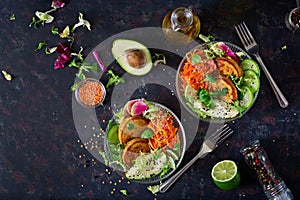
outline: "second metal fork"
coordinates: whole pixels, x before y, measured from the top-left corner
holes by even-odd
[[[215,132],[209,136],[207,137],[209,138],[205,139],[200,150],[196,156],[174,175],[165,182],[160,185],[159,190],[162,193],[166,192],[171,185],[186,171],[194,162],[200,158],[204,158],[207,154],[211,152],[219,145],[228,137],[234,132],[225,124]]]
[[[259,51],[259,46],[254,39],[252,35],[246,25],[245,22],[243,22],[234,27],[243,45],[248,53],[254,56],[259,63],[265,74],[272,88],[279,103],[282,108],[286,108],[289,104],[287,100],[282,93],[264,64],[260,56]]]

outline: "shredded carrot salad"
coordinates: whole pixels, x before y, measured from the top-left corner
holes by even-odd
[[[151,120],[150,124],[149,124],[152,129],[154,133],[153,137],[149,140],[149,144],[150,146],[153,150],[167,146],[171,148],[174,148],[179,139],[178,140],[177,132],[178,128],[174,127],[173,124],[173,119],[172,115],[169,114],[162,111],[159,111],[157,117]]]
[[[191,52],[189,52],[186,56],[186,62],[183,68],[182,75],[185,81],[196,90],[201,89],[208,89],[209,85],[210,84],[206,81],[203,80],[206,78],[206,74],[211,74],[217,70],[217,67],[214,62],[213,59],[207,59],[205,55],[205,52],[201,49],[196,49],[195,51]],[[199,55],[203,61],[199,62],[198,64],[194,64],[192,61],[192,57],[195,55]]]

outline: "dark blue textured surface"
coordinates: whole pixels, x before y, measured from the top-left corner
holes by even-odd
[[[0,83],[0,199],[265,199],[261,186],[244,161],[239,149],[253,140],[260,139],[274,166],[294,195],[296,200],[300,198],[300,140],[299,136],[300,86],[300,33],[293,34],[287,30],[284,21],[285,13],[294,8],[296,2],[283,0],[277,1],[233,0],[203,1],[159,1],[155,0],[137,1],[108,1],[94,0],[68,1],[67,5],[54,13],[55,21],[37,29],[28,26],[36,10],[45,11],[50,8],[51,1],[42,1],[0,0],[0,7],[0,69],[5,70],[14,75],[14,79],[8,83],[1,75]],[[211,34],[218,39],[241,45],[233,27],[242,21],[246,22],[260,45],[262,58],[290,103],[289,107],[285,109],[280,108],[264,74],[261,75],[261,87],[258,98],[253,107],[244,117],[229,124],[235,133],[231,138],[203,160],[198,161],[183,175],[168,193],[153,195],[147,190],[146,186],[123,180],[121,176],[94,159],[82,146],[74,125],[72,113],[72,93],[68,90],[73,83],[76,70],[69,68],[54,71],[53,64],[57,54],[45,55],[43,51],[34,51],[40,41],[47,41],[49,46],[56,46],[61,39],[51,34],[52,25],[62,30],[66,25],[72,25],[77,22],[78,12],[82,12],[92,25],[92,32],[82,27],[76,31],[74,49],[78,50],[83,45],[85,56],[99,43],[111,36],[129,29],[143,27],[160,27],[164,15],[171,9],[176,7],[193,5],[202,23],[201,32],[205,35]],[[235,160],[241,170],[242,182],[238,189],[231,191],[221,191],[213,183],[210,177],[211,168],[217,162],[224,159]],[[196,153],[201,144],[207,124],[200,121],[200,127],[193,143],[187,151],[183,164],[189,161]],[[160,93],[150,91],[152,87],[146,88],[148,93],[159,97],[168,92],[162,89]],[[128,196],[121,194],[121,189],[127,189]],[[13,14],[17,17],[13,22],[8,19]],[[170,108],[176,108],[177,102],[170,104]],[[174,67],[178,60],[172,59]],[[284,45],[288,46],[286,50],[281,50]],[[84,127],[93,131],[93,127]]]

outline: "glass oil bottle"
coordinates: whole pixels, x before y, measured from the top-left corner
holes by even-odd
[[[193,12],[190,8],[180,7],[175,9],[168,12],[164,18],[162,24],[163,32],[166,38],[170,41],[175,44],[182,45],[188,44],[198,37],[200,30],[201,25],[199,17],[195,14]]]

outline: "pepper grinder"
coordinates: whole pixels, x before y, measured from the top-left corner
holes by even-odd
[[[293,196],[291,192],[287,187],[285,183],[275,170],[270,161],[265,151],[261,145],[259,140],[254,140],[256,141],[251,142],[249,146],[243,147],[240,151],[244,156],[245,160],[248,165],[256,174],[260,182],[263,187],[264,192],[266,196],[269,200],[292,200]]]

